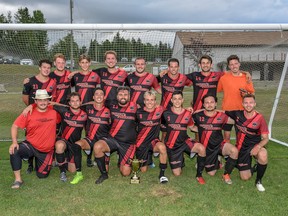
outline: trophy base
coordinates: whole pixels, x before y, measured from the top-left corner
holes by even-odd
[[[130,183],[133,184],[139,184],[140,182],[140,177],[136,177],[135,179],[135,177],[131,177]]]

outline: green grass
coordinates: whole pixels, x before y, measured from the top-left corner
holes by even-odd
[[[159,168],[149,169],[147,173],[140,173],[141,183],[137,185],[130,185],[130,177],[122,177],[116,165],[116,154],[112,155],[109,179],[100,185],[93,184],[99,175],[97,168],[87,168],[83,159],[83,168],[84,180],[76,185],[60,182],[58,168],[53,168],[48,179],[37,179],[35,172],[31,175],[24,174],[28,163],[23,163],[22,177],[25,182],[21,190],[13,190],[9,187],[13,181],[13,174],[10,166],[8,152],[9,142],[2,142],[0,147],[1,179],[0,189],[1,193],[0,202],[1,215],[194,215],[260,215],[287,215],[288,173],[288,148],[270,142],[268,146],[269,158],[269,164],[263,183],[266,189],[265,193],[258,192],[254,185],[255,176],[249,181],[240,181],[237,169],[232,172],[233,185],[225,185],[221,179],[222,171],[217,172],[216,176],[210,177],[204,173],[207,185],[199,185],[195,179],[195,159],[186,158],[186,165],[181,176],[177,177],[172,176],[170,168],[167,169],[166,174],[169,178],[169,183],[165,185],[160,185],[157,179]],[[68,173],[68,179],[72,180],[73,174]],[[158,161],[156,157],[155,162],[158,167]]]

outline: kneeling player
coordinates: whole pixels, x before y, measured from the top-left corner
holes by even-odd
[[[206,149],[206,156],[205,169],[209,175],[214,176],[216,172],[219,167],[218,155],[228,156],[225,167],[223,178],[224,182],[228,184],[232,184],[232,179],[231,181],[230,175],[232,171],[235,166],[238,156],[238,151],[236,147],[231,144],[224,141],[222,133],[223,126],[227,123],[233,124],[235,122],[228,117],[225,113],[216,111],[217,102],[217,98],[211,94],[207,94],[202,98],[202,102],[204,110],[194,113],[193,116],[194,121],[199,133],[200,142],[203,144]]]
[[[172,171],[175,176],[179,176],[182,172],[182,168],[184,165],[184,152],[190,155],[193,152],[198,153],[197,162],[197,172],[196,177],[197,181],[201,184],[205,184],[205,180],[202,176],[202,174],[205,164],[206,151],[203,145],[194,141],[188,136],[187,131],[187,127],[192,128],[193,124],[192,117],[192,113],[182,107],[184,100],[182,91],[174,91],[172,95],[171,103],[174,105],[163,113],[163,120],[162,124],[167,130],[167,135],[165,138],[165,143],[167,147],[167,151],[170,164]]]
[[[160,154],[159,158],[160,162],[160,170],[159,179],[160,183],[168,183],[168,178],[164,174],[165,170],[167,167],[167,156],[166,147],[159,139],[161,117],[164,110],[163,106],[156,106],[156,94],[151,91],[147,91],[144,95],[144,102],[145,106],[137,110],[138,132],[136,143],[136,157],[141,161],[143,161],[141,165],[141,171],[146,172],[148,168],[148,158],[149,150]]]

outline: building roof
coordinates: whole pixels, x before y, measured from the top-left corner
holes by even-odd
[[[255,45],[269,45],[284,44],[288,44],[288,32],[272,31],[274,32],[255,31],[251,31],[239,32],[241,31],[233,32],[226,32],[220,32],[177,32],[176,35],[184,46],[188,46],[191,45],[191,39],[201,39],[205,45],[209,45],[211,46],[215,45],[219,46],[219,45],[223,46],[228,45],[240,46]]]

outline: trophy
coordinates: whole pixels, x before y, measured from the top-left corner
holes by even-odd
[[[139,171],[140,165],[140,161],[138,159],[134,158],[131,163],[132,163],[132,167],[133,175],[131,178],[131,179],[130,183],[133,184],[139,184],[140,182],[140,177],[137,176],[137,172]]]

